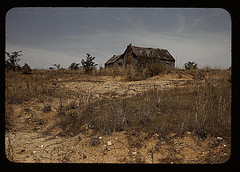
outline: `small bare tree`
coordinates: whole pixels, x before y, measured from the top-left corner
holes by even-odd
[[[92,73],[92,71],[97,65],[93,60],[96,58],[94,57],[93,57],[89,54],[87,53],[86,59],[87,57],[86,62],[83,58],[81,62],[83,66],[83,68],[84,68],[86,73]]]
[[[5,57],[5,70],[9,70],[16,71],[21,70],[21,68],[17,62],[21,59],[17,58],[23,55],[19,53],[23,52],[21,51],[17,51],[13,52],[10,53],[6,52],[5,51],[6,56]]]

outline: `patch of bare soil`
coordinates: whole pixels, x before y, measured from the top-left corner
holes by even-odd
[[[78,81],[72,81],[65,82],[62,86],[62,88],[74,91],[84,91],[90,93],[96,98],[102,99],[103,98],[109,99],[136,95],[136,94],[140,94],[147,91],[151,89],[154,90],[169,89],[175,87],[181,87],[186,86],[186,84],[189,86],[193,80],[190,76],[187,76],[183,78],[178,78],[178,76],[172,75],[166,75],[168,76],[162,75],[164,76],[157,76],[140,81],[136,81],[126,82],[125,80],[126,76],[116,76],[118,77],[110,76],[105,76],[91,77],[84,79],[86,80],[81,81],[80,85]]]
[[[6,134],[5,140],[8,159],[14,162],[35,163],[114,163],[171,163],[169,164],[178,163],[211,163],[212,159],[219,160],[223,162],[227,161],[229,157],[230,145],[223,140],[215,138],[210,138],[203,140],[200,139],[190,133],[181,136],[177,136],[173,133],[169,134],[166,139],[158,135],[148,138],[146,133],[140,133],[116,132],[109,136],[91,136],[91,132],[90,130],[85,134],[80,134],[73,137],[49,136],[43,136],[38,133],[19,133],[15,132]]]

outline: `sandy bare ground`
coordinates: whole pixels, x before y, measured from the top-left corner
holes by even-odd
[[[124,81],[125,77],[121,76],[114,77],[110,76],[99,76],[97,77],[92,77],[77,81],[69,81],[64,83],[61,87],[62,88],[75,91],[83,91],[91,93],[97,98],[99,97],[102,98],[116,98],[126,96],[130,96],[138,94],[140,94],[151,89],[155,90],[168,89],[175,87],[179,87],[183,86],[190,85],[193,79],[189,76],[187,76],[182,79],[175,76],[162,77],[158,76],[144,80],[140,81],[134,81],[128,82]],[[65,80],[61,80],[59,81],[63,81]]]
[[[151,139],[146,139],[146,133],[137,133],[117,132],[109,136],[100,136],[100,143],[96,146],[91,146],[91,139],[93,136],[85,134],[86,135],[80,134],[70,138],[55,136],[42,137],[39,133],[10,133],[5,137],[6,147],[6,151],[9,152],[8,159],[15,162],[34,163],[206,163],[206,161],[221,158],[227,156],[229,153],[229,145],[222,140],[215,138],[201,140],[189,133],[181,137],[175,137],[174,133],[172,133],[166,138],[162,138],[155,134]],[[216,156],[220,154],[222,156]]]

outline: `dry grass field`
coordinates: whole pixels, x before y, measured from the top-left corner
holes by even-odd
[[[96,70],[91,74],[86,74],[81,70],[72,71],[68,70],[33,70],[32,74],[26,76],[20,72],[5,71],[5,149],[6,157],[11,161],[25,163],[141,163],[166,163],[170,164],[193,163],[207,164],[212,163],[224,163],[229,159],[231,150],[231,70],[203,69],[187,70],[175,69],[153,77],[146,78],[137,75],[133,72],[125,71],[118,69],[106,69]]]

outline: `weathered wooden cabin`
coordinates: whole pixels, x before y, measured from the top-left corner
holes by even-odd
[[[150,58],[154,61],[155,60],[160,60],[163,64],[165,66],[170,68],[174,68],[175,66],[175,60],[171,54],[166,49],[152,48],[139,47],[129,44],[123,54],[117,55],[115,55],[108,60],[105,64],[105,67],[115,67],[120,66],[118,67],[132,68],[135,66],[138,61],[138,59],[144,56],[148,58]]]
[[[105,68],[108,67],[116,67],[123,66],[123,55],[121,54],[119,55],[115,55],[108,60],[105,64]]]

